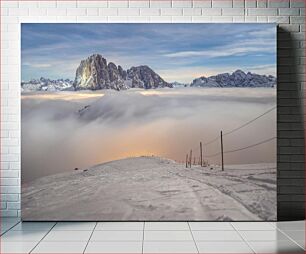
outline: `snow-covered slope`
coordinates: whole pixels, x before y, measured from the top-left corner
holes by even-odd
[[[23,81],[21,84],[21,88],[22,92],[41,91],[61,91],[74,90],[72,85],[73,83],[74,82],[68,79],[61,79],[53,80],[41,77],[40,79],[33,79],[29,81],[25,82]]]
[[[203,168],[197,165],[187,169],[184,165],[168,159],[150,156],[123,159],[101,164],[89,168],[71,169],[71,173],[58,174],[44,177],[22,186],[22,194],[23,220],[113,220],[117,221],[124,220],[224,220],[276,220],[276,170],[275,165],[259,164],[233,166],[222,172],[218,166]]]
[[[269,75],[270,76],[255,74],[250,72],[246,73],[241,70],[237,70],[231,74],[227,73],[217,74],[219,75],[207,77],[203,76],[199,78],[193,80],[191,84],[192,87],[272,87],[276,86],[276,77]]]

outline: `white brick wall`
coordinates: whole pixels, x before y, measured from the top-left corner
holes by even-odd
[[[288,75],[291,85],[285,82],[279,84],[279,90],[284,90],[284,96],[283,103],[294,104],[294,99],[286,96],[286,92],[293,89],[293,82],[299,82],[302,87],[305,73],[304,36],[305,7],[304,0],[175,0],[134,0],[66,1],[15,1],[1,0],[1,78],[1,216],[20,216],[20,113],[20,22],[27,22],[275,22],[280,23],[281,28],[291,33],[292,42],[288,42],[288,37],[280,34],[278,43],[280,48],[288,48],[292,51],[283,51],[283,55],[279,57],[279,71],[289,72],[293,77]],[[281,175],[285,176],[288,170],[300,173],[301,166],[299,161],[300,157],[295,157],[297,161],[293,167],[292,158],[280,157],[280,163]],[[287,202],[286,187],[279,190],[282,195],[280,201]],[[301,141],[304,135],[300,132],[295,134]],[[295,58],[291,57],[292,52],[296,53]],[[281,108],[285,114],[286,108]],[[287,129],[281,125],[285,130],[289,130],[291,125]],[[286,164],[289,159],[291,164]],[[292,189],[287,191],[292,193]]]

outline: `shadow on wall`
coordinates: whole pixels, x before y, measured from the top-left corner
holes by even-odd
[[[293,37],[291,33],[278,26],[277,37],[277,76],[278,80],[277,99],[278,112],[277,113],[277,123],[278,145],[277,159],[278,177],[277,182],[278,186],[277,197],[278,220],[288,220],[292,219],[297,220],[305,218],[305,199],[304,195],[305,191],[304,152],[304,126],[303,122],[304,116],[303,104],[304,78],[304,74],[298,74],[298,69],[299,57],[297,51],[295,50],[297,41]]]

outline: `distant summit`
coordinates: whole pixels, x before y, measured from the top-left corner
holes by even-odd
[[[231,74],[227,73],[224,73],[213,76],[207,77],[203,76],[199,78],[193,80],[190,86],[193,87],[272,87],[276,86],[276,78],[271,75],[268,76],[264,75],[254,74],[250,72],[246,73],[241,70],[237,70]]]
[[[76,90],[80,90],[85,89],[89,90],[110,89],[120,90],[129,88],[125,84],[125,79],[126,73],[121,66],[116,66],[113,62],[107,63],[107,60],[98,54],[95,54],[82,61],[76,71],[75,79],[73,85]]]
[[[184,87],[188,87],[191,85],[187,83],[182,83],[175,81],[171,83],[174,88]]]
[[[128,70],[124,70],[120,65],[117,65],[111,62],[107,63],[107,60],[98,54],[94,54],[89,57],[85,60],[82,60],[78,68],[77,68],[75,80],[73,84],[75,90],[89,89],[92,90],[107,89],[122,90],[130,88],[142,88],[147,89],[168,87],[172,87],[172,85],[166,82],[156,73],[148,66],[142,66],[132,67]]]
[[[172,84],[166,82],[156,73],[149,67],[145,65],[143,66],[131,67],[131,68],[127,70],[127,81],[131,81],[131,87],[134,87],[147,89],[162,88],[166,87],[173,88]]]

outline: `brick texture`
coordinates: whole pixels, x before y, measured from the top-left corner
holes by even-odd
[[[304,219],[304,176],[304,104],[303,100],[305,77],[305,0],[139,0],[61,1],[15,1],[1,0],[1,146],[1,216],[8,216],[13,217],[20,216],[20,185],[21,169],[20,144],[20,23],[25,22],[241,22],[269,22],[278,23],[278,120],[277,124],[278,134],[278,220]]]

